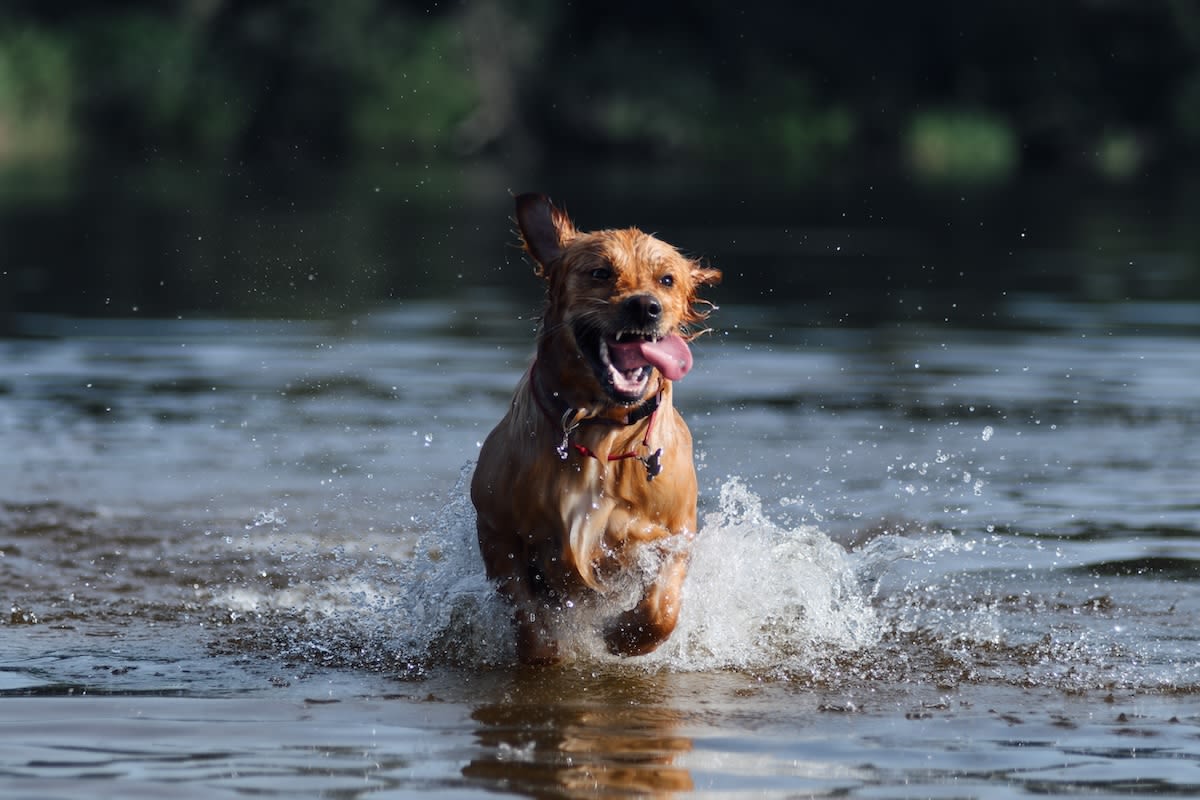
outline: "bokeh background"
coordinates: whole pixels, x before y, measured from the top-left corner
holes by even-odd
[[[882,3],[553,2],[549,0],[463,0],[456,2],[224,0],[7,0],[0,9],[0,333],[28,333],[32,317],[342,317],[384,304],[481,293],[526,303],[538,291],[512,245],[510,193],[540,189],[564,204],[584,228],[639,224],[727,271],[715,299],[786,307],[799,323],[861,325],[918,319],[978,326],[1053,323],[1010,313],[1015,298],[1052,298],[1050,318],[1076,303],[1153,304],[1151,315],[1194,326],[1189,304],[1200,292],[1200,6],[1190,0],[1108,0]]]

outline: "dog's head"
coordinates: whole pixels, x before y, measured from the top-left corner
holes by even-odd
[[[516,217],[524,247],[536,264],[538,274],[547,281],[547,304],[542,323],[542,344],[568,352],[567,361],[579,367],[569,370],[574,391],[586,393],[595,400],[628,405],[639,403],[652,388],[651,377],[656,370],[671,381],[684,377],[693,362],[687,343],[692,336],[690,326],[702,320],[705,314],[696,308],[698,287],[719,283],[722,273],[683,256],[673,247],[635,228],[582,232],[542,194],[523,194],[516,198]]]

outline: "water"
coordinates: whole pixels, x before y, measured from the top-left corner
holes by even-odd
[[[598,796],[618,791],[719,796],[977,797],[1178,795],[1200,793],[1200,499],[1199,306],[1046,306],[1046,299],[1012,298],[1002,310],[1009,329],[977,330],[933,324],[864,328],[795,326],[778,310],[734,303],[720,310],[677,399],[697,438],[702,523],[677,634],[654,655],[625,661],[608,656],[585,624],[573,636],[562,668],[529,671],[514,666],[506,615],[481,574],[464,482],[481,439],[500,416],[530,352],[533,309],[465,292],[453,299],[397,304],[325,321],[19,319],[32,338],[0,340],[0,588],[0,781],[6,797],[441,796]]]

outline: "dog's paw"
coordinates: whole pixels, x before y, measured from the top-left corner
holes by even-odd
[[[641,606],[622,613],[605,632],[604,638],[608,651],[614,654],[627,657],[641,655],[651,652],[670,636],[674,628],[674,619],[660,619],[647,614]]]

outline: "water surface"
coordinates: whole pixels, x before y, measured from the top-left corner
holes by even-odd
[[[1198,640],[1200,365],[1192,307],[1062,306],[1047,307],[1044,299],[1012,298],[1004,331],[938,325],[797,327],[782,310],[734,303],[719,311],[720,329],[696,344],[697,368],[680,384],[679,403],[697,438],[702,522],[678,632],[658,653],[625,662],[606,655],[586,624],[572,635],[564,667],[536,672],[515,667],[505,613],[481,574],[464,482],[480,442],[499,417],[529,356],[534,309],[468,293],[453,300],[394,304],[351,317],[303,322],[21,318],[32,338],[0,340],[0,578],[5,604],[0,633],[0,779],[12,797],[219,796],[601,795],[611,790],[753,796],[952,797],[1192,795],[1200,790],[1200,644]]]

